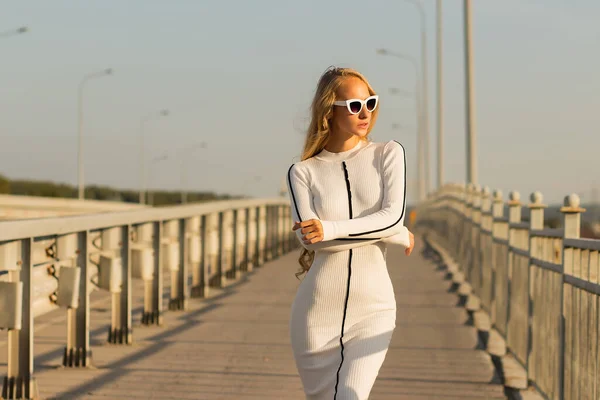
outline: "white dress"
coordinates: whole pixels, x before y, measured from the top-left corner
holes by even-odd
[[[387,242],[409,246],[409,234],[404,224],[406,189],[406,165],[404,148],[397,142],[377,143],[361,141],[351,150],[339,153],[332,153],[324,150],[312,158],[292,165],[288,172],[287,181],[294,221],[320,219],[323,226],[324,240],[312,245],[301,245],[310,250],[315,250],[314,262],[300,284],[291,309],[290,332],[294,356],[307,399],[320,400],[360,400],[367,399],[383,362],[395,327],[396,302],[386,263]],[[297,236],[302,244],[302,235],[298,229]]]

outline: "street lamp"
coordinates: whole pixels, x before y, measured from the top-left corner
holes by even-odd
[[[194,150],[201,148],[203,149],[207,148],[206,142],[201,142],[189,148],[182,149],[180,157],[181,161],[180,170],[181,192],[181,200],[182,204],[187,204],[187,175],[188,157],[190,157]]]
[[[114,71],[110,68],[108,68],[103,70],[85,75],[79,85],[78,92],[78,196],[79,200],[84,200],[84,176],[83,153],[83,90],[86,83],[92,79],[111,75]]]
[[[467,183],[477,184],[477,173],[476,144],[475,104],[474,97],[474,86],[473,77],[474,73],[472,40],[471,39],[472,34],[471,13],[471,0],[464,0],[464,28],[465,50],[465,89],[467,136],[466,142],[467,168]]]
[[[155,118],[165,117],[169,115],[169,110],[164,109],[157,112],[153,112],[147,115],[141,119],[140,124],[140,165],[140,176],[141,182],[140,186],[139,201],[140,204],[145,204],[146,190],[145,158],[144,151],[145,153],[144,138],[144,129],[145,123]]]
[[[26,27],[20,27],[18,28],[0,32],[0,38],[3,38],[17,35],[22,34],[28,32],[29,29]]]
[[[437,19],[436,28],[437,66],[437,115],[436,119],[437,127],[437,189],[440,189],[444,182],[444,171],[443,167],[444,161],[444,123],[443,94],[443,69],[442,65],[443,57],[443,30],[442,26],[443,22],[442,9],[442,0],[436,0],[436,15]]]

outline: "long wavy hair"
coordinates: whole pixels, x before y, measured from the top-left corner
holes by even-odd
[[[316,155],[322,151],[327,144],[330,137],[331,129],[331,119],[333,116],[333,104],[337,99],[337,91],[345,79],[351,77],[357,78],[363,81],[366,85],[371,96],[377,94],[364,76],[356,70],[349,68],[330,67],[323,74],[319,80],[317,87],[311,106],[311,120],[309,125],[301,159],[303,161]],[[301,269],[295,274],[298,278],[309,270],[314,260],[314,251],[303,249],[299,258]],[[371,131],[374,126],[377,119],[379,107],[373,111],[370,124],[366,136],[360,140],[366,140]]]

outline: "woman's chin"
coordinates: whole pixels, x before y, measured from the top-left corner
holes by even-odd
[[[360,129],[353,132],[354,137],[355,136],[357,136],[361,138],[365,138],[368,134],[368,130],[366,129]]]

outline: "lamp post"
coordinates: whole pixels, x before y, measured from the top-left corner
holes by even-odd
[[[476,143],[475,105],[474,96],[474,89],[473,76],[474,74],[472,42],[471,38],[472,34],[471,15],[471,0],[464,0],[464,29],[465,51],[465,88],[466,110],[466,121],[467,127],[466,131],[467,183],[476,184],[478,179],[477,174]]]
[[[145,150],[144,129],[146,122],[156,118],[164,117],[169,115],[169,110],[165,109],[157,112],[153,112],[147,115],[141,119],[140,126],[140,177],[141,181],[140,185],[139,202],[141,204],[145,204],[146,198],[146,184],[145,161]]]
[[[86,75],[79,84],[78,93],[78,200],[84,200],[84,174],[83,151],[83,90],[87,82],[92,79],[111,75],[114,71],[110,68],[109,68]]]
[[[442,4],[442,0],[437,0],[436,5],[436,9],[437,21],[436,25],[437,33],[437,41],[436,39],[437,50],[437,116],[436,120],[437,124],[437,188],[439,190],[444,183],[444,171],[443,167],[444,157],[444,119],[443,96],[443,27]]]

